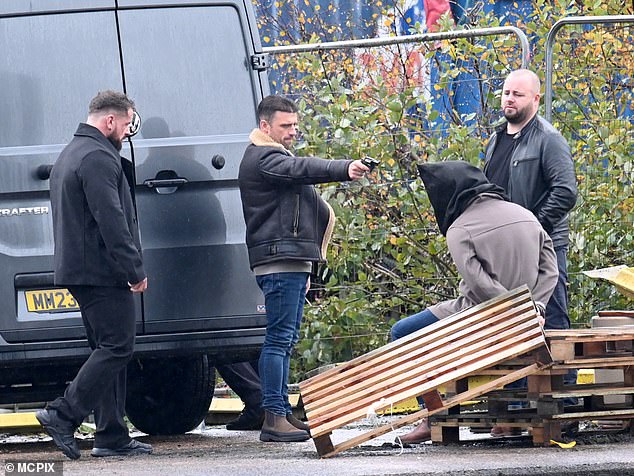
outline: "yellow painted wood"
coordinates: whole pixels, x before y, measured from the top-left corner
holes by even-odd
[[[0,414],[0,428],[5,429],[24,429],[36,427],[40,427],[39,423],[35,417],[35,412],[23,412],[21,413],[8,413]]]
[[[594,369],[580,369],[578,370],[577,379],[577,384],[591,384],[595,383],[595,376]]]
[[[613,284],[619,292],[628,297],[634,299],[634,268],[623,265],[617,266],[582,272],[586,275],[591,278],[607,280]]]
[[[238,398],[219,398],[215,397],[212,400],[209,410],[210,412],[227,413],[240,413],[244,408],[243,402]],[[299,405],[300,394],[289,394],[289,401],[293,409]]]
[[[240,413],[244,409],[244,405],[242,401],[238,398],[213,398],[208,412],[217,413]]]

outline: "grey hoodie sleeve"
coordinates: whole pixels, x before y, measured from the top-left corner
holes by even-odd
[[[447,235],[447,245],[461,277],[460,289],[463,295],[475,303],[480,303],[498,296],[507,290],[502,284],[487,273],[478,259],[472,244],[472,239],[466,230],[458,227],[450,230]]]

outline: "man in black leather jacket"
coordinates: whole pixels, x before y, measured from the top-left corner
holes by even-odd
[[[297,106],[291,101],[279,96],[267,96],[258,107],[259,128],[253,130],[250,136],[251,143],[246,149],[240,167],[238,179],[246,225],[246,236],[250,265],[264,294],[267,318],[267,330],[259,362],[259,370],[262,386],[262,407],[266,414],[260,437],[262,441],[286,442],[307,440],[310,436],[307,425],[293,417],[288,398],[288,378],[291,352],[299,337],[299,331],[312,263],[325,260],[326,249],[334,224],[334,211],[319,195],[311,184],[360,179],[369,169],[359,160],[330,160],[312,157],[296,157],[289,151],[297,132],[298,121]]]
[[[535,73],[526,69],[519,69],[510,73],[504,82],[501,103],[506,122],[501,125],[491,137],[486,148],[484,171],[489,181],[503,187],[511,201],[531,210],[553,241],[559,273],[557,284],[547,305],[544,328],[549,329],[569,329],[567,281],[567,253],[569,241],[569,230],[568,213],[576,204],[577,188],[575,171],[570,149],[562,135],[549,123],[537,114],[540,100],[540,81]],[[501,436],[513,432],[511,428],[499,425],[492,429],[493,436]],[[576,384],[576,371],[572,370],[563,378],[566,384]],[[576,399],[564,399],[564,405],[577,404]],[[525,380],[512,383],[510,387],[525,386]]]
[[[511,72],[505,81],[501,101],[506,122],[493,134],[486,148],[484,172],[488,179],[505,190],[511,201],[531,210],[552,239],[558,261],[559,279],[554,292],[547,305],[545,329],[565,329],[571,327],[568,315],[567,276],[566,256],[569,240],[568,213],[576,204],[577,188],[574,165],[569,147],[562,135],[549,123],[537,114],[540,97],[540,83],[536,74],[528,70],[522,69]]]

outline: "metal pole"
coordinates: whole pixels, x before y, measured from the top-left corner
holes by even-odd
[[[261,52],[269,54],[277,54],[301,52],[308,52],[360,47],[370,47],[391,45],[404,43],[425,42],[463,38],[470,38],[484,36],[495,36],[505,34],[515,34],[518,38],[522,51],[522,67],[527,69],[530,59],[529,42],[524,32],[517,27],[509,26],[504,27],[484,28],[410,35],[353,40],[307,44],[278,46],[272,47],[263,47]]]
[[[573,24],[578,25],[627,23],[634,23],[634,15],[617,15],[613,16],[575,16],[564,18],[556,22],[550,30],[547,37],[545,57],[546,61],[545,90],[544,101],[545,117],[548,121],[552,121],[552,101],[553,87],[552,83],[553,69],[553,47],[555,38],[558,32],[563,26]]]

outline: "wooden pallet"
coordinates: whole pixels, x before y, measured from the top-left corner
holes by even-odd
[[[427,416],[440,412],[525,376],[536,373],[552,362],[546,348],[544,335],[528,288],[524,286],[482,304],[461,312],[300,383],[300,390],[311,432],[318,454],[323,457],[328,457]],[[334,446],[330,437],[333,431],[347,424],[367,416],[369,412],[389,409],[391,405],[421,394],[426,404],[425,409]],[[534,352],[531,361],[485,385],[472,390],[442,397],[438,391],[439,386],[449,385],[481,370],[538,349],[542,352]]]
[[[432,441],[438,443],[449,443],[457,441],[457,426],[480,428],[499,424],[513,427],[530,428],[534,445],[548,445],[551,439],[561,439],[561,423],[572,421],[604,419],[609,420],[628,420],[634,418],[634,408],[630,405],[605,405],[602,397],[618,395],[634,395],[634,327],[619,327],[576,330],[545,330],[547,344],[551,351],[553,359],[552,365],[528,376],[526,389],[498,390],[486,393],[487,412],[470,415],[465,412],[436,417],[432,423]],[[624,383],[601,383],[565,386],[562,378],[569,369],[622,368],[624,373]],[[532,402],[532,408],[519,411],[508,409],[508,402],[518,400]],[[489,371],[503,375],[511,370],[516,363],[506,361]],[[564,399],[570,397],[583,398],[583,406],[564,407]]]
[[[634,340],[634,326],[624,326],[611,328],[607,327],[588,329],[546,330],[545,333],[548,345],[556,364],[555,368],[591,368],[620,367],[634,364],[633,344]]]

